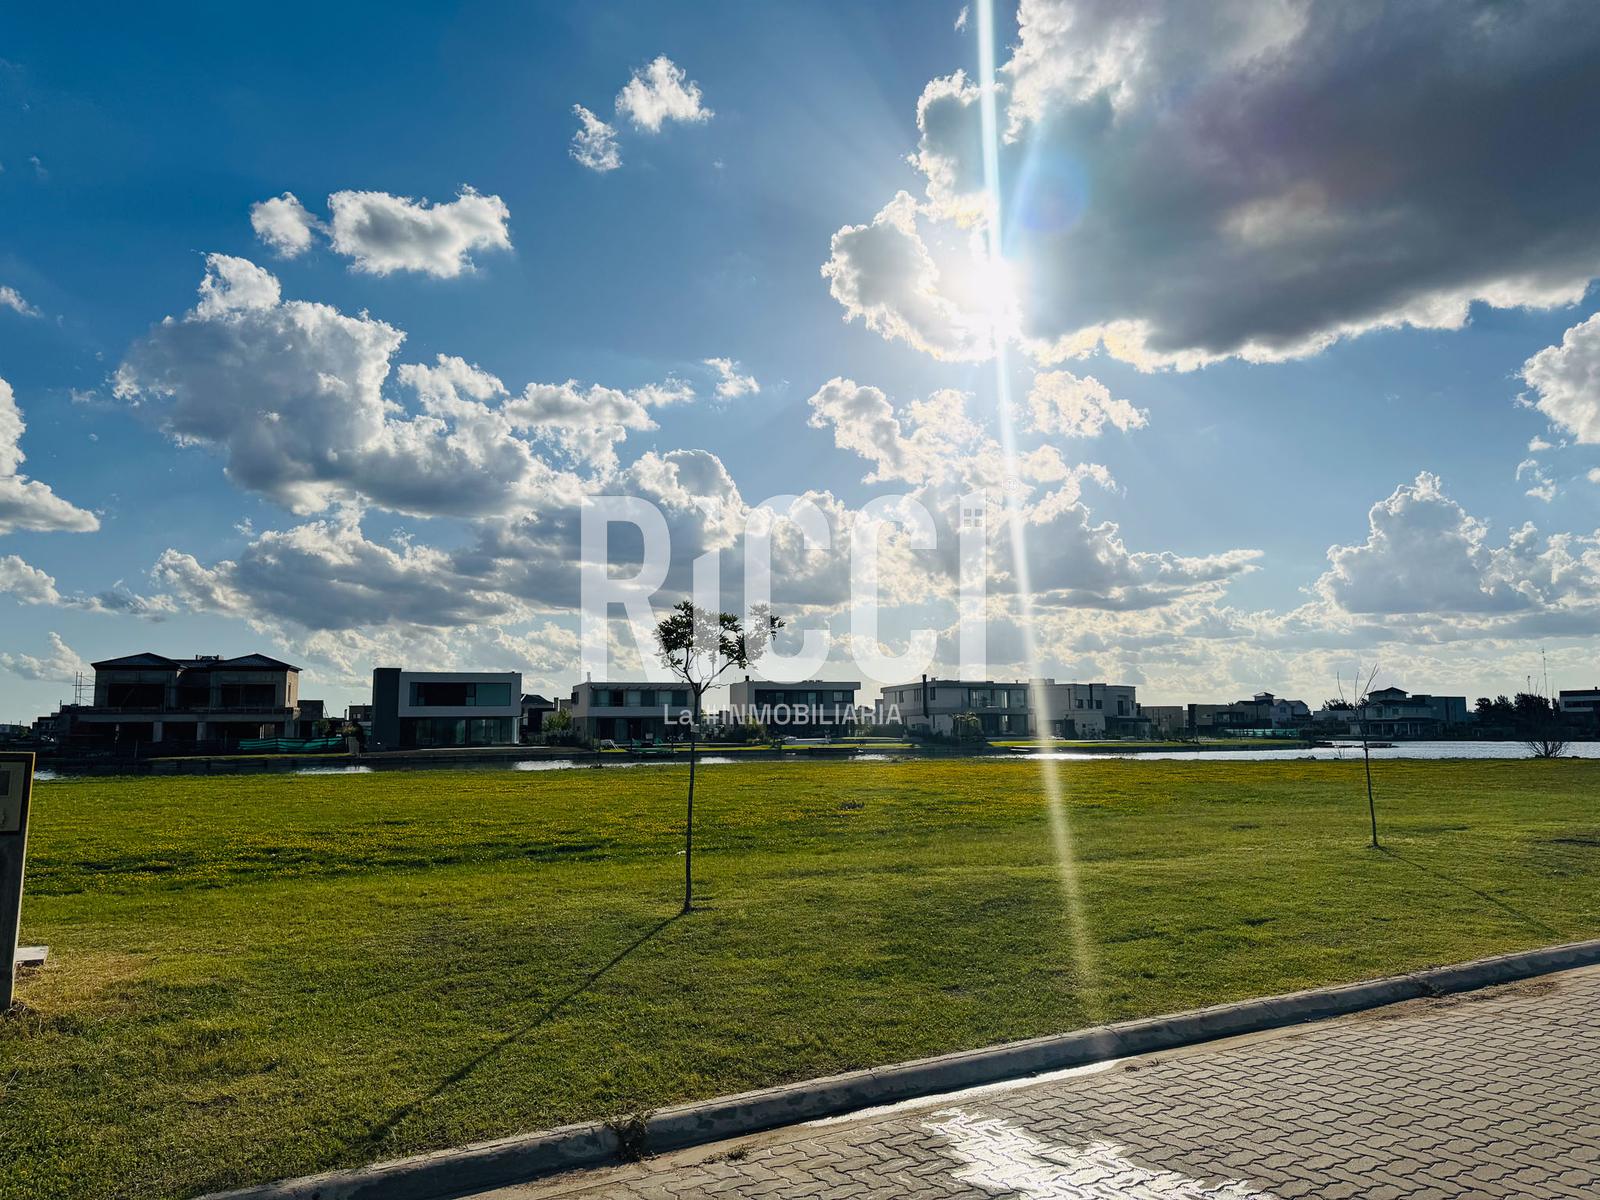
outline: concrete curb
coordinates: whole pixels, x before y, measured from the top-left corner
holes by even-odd
[[[1377,980],[1220,1005],[1174,1015],[1130,1021],[854,1072],[658,1110],[644,1118],[642,1129],[626,1130],[628,1143],[657,1153],[764,1131],[790,1124],[1096,1062],[1325,1019],[1420,998],[1466,991],[1600,963],[1600,939],[1499,956]],[[518,1183],[565,1170],[615,1163],[623,1138],[607,1124],[584,1124],[507,1138],[351,1170],[338,1171],[208,1196],[200,1200],[433,1200]]]

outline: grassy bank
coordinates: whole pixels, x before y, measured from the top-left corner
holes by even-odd
[[[177,1197],[890,1060],[1600,934],[1600,762],[1384,762],[1378,776],[1387,853],[1368,851],[1359,764],[1090,761],[1062,764],[1090,944],[1072,945],[1034,763],[956,760],[897,763],[746,763],[703,769],[697,850],[705,909],[678,919],[683,768],[108,780],[52,783],[37,789],[23,939],[52,945],[51,968],[23,982],[27,1012],[0,1025],[0,1197]]]

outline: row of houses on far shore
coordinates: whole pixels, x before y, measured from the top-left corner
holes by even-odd
[[[520,672],[444,672],[385,667],[373,671],[371,700],[336,717],[319,701],[300,696],[299,668],[266,655],[170,657],[147,652],[94,663],[93,703],[72,703],[35,722],[30,734],[43,742],[90,751],[184,753],[286,740],[353,736],[369,749],[410,750],[525,744],[561,737],[580,742],[651,743],[682,738],[693,715],[692,694],[684,684],[585,680],[557,699],[524,691]],[[778,683],[744,677],[729,684],[727,706],[702,716],[712,734],[823,739],[861,731],[917,736],[1021,739],[1045,736],[1074,739],[1347,737],[1361,733],[1386,740],[1463,736],[1476,719],[1465,697],[1410,692],[1394,687],[1373,691],[1362,712],[1335,704],[1314,710],[1305,702],[1261,691],[1248,699],[1211,703],[1142,705],[1134,685],[1030,679],[978,681],[929,677],[884,687],[874,704],[859,703],[860,681],[830,680]],[[1600,688],[1560,691],[1555,707],[1570,726],[1600,731]]]

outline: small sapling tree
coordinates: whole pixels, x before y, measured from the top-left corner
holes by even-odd
[[[685,834],[685,869],[683,913],[691,911],[693,888],[692,861],[696,739],[702,716],[704,695],[728,669],[747,669],[765,653],[773,635],[784,623],[763,606],[752,609],[746,623],[731,613],[711,613],[686,600],[676,605],[667,617],[657,624],[656,637],[660,660],[675,678],[683,682],[691,693],[692,709],[689,730],[689,768]]]

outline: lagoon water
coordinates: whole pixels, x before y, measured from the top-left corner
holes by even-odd
[[[1123,760],[1178,760],[1236,762],[1313,760],[1320,761],[1360,760],[1362,753],[1359,743],[1342,743],[1330,747],[1289,749],[1114,751],[1074,752],[1068,751],[1018,752],[1009,759],[1026,761]],[[1371,749],[1373,759],[1449,760],[1454,759],[1517,759],[1533,757],[1526,744],[1513,741],[1414,741]],[[506,763],[462,763],[462,769],[539,772],[579,769],[614,769],[659,766],[683,765],[683,760],[661,759],[596,761],[590,760],[537,759]],[[296,769],[295,775],[364,774],[377,769],[405,769],[396,765],[331,765]],[[869,752],[831,761],[877,762],[910,761],[918,756],[888,752]],[[1565,751],[1565,757],[1600,760],[1600,742],[1570,742]],[[697,759],[698,766],[720,766],[752,761],[714,753]],[[35,781],[43,783],[71,777],[46,769],[36,772]],[[814,760],[796,758],[776,761],[805,762]]]

